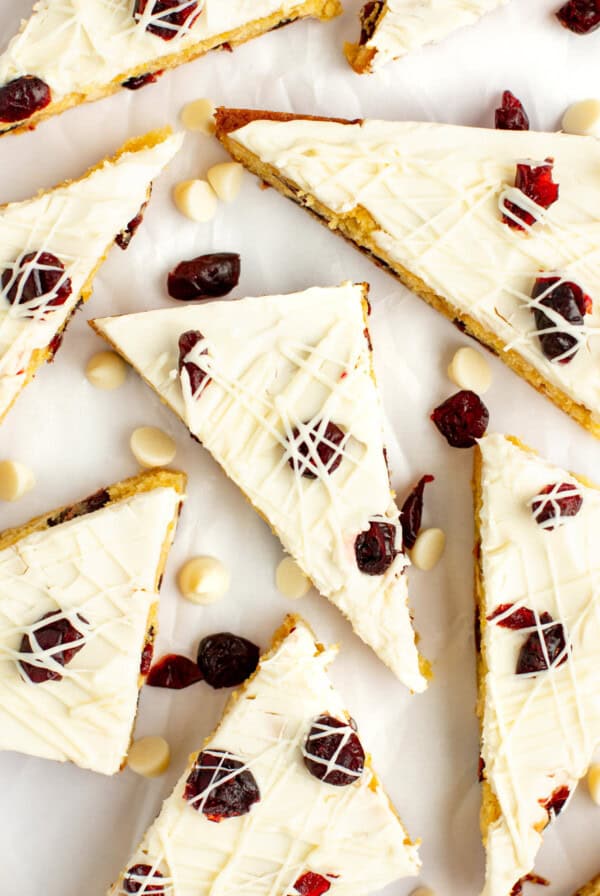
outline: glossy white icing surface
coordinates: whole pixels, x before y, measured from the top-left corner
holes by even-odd
[[[541,375],[600,418],[600,140],[570,135],[471,128],[425,123],[369,121],[355,125],[300,120],[285,123],[257,120],[236,131],[232,138],[278,170],[338,214],[350,212],[360,204],[374,217],[375,229],[371,236],[376,246],[462,312],[469,314],[537,369]],[[579,283],[592,298],[593,308],[581,327],[569,324],[551,309],[547,313],[557,327],[573,336],[581,347],[569,363],[552,362],[542,355],[533,314],[532,288],[539,272],[552,272]],[[514,183],[516,162],[525,159],[541,160],[554,157],[554,179],[559,185],[559,199],[524,233],[503,223],[498,201]]]
[[[149,3],[143,15],[136,20],[133,14],[134,0],[40,0],[20,33],[11,40],[0,59],[0,84],[26,74],[38,76],[50,86],[54,102],[74,92],[91,93],[140,66],[155,63],[159,69],[161,58],[187,50],[204,41],[217,46],[233,30],[279,11],[286,13],[298,5],[298,0],[205,0],[199,16],[190,18],[172,40],[165,40],[145,27],[151,23],[162,25]],[[182,0],[182,9],[190,0]]]
[[[484,644],[488,667],[482,746],[486,777],[500,805],[501,817],[488,828],[485,896],[507,896],[518,879],[532,870],[548,816],[542,804],[562,785],[572,791],[589,766],[596,746],[600,744],[600,673],[598,665],[598,645],[600,641],[600,554],[597,547],[600,528],[600,491],[582,486],[571,475],[498,435],[489,435],[480,442],[483,457],[481,529],[481,558],[486,598]],[[564,663],[534,674],[515,674],[521,647],[532,632],[542,632],[548,627],[539,618],[544,612],[563,625],[570,650]],[[530,502],[547,484],[570,483],[584,497],[580,512],[552,530],[536,523]],[[522,606],[538,614],[535,628],[512,630],[497,623]],[[515,605],[492,621],[488,618],[506,603]]]
[[[106,774],[118,772],[127,751],[137,707],[140,664],[151,606],[159,599],[154,584],[169,526],[175,519],[181,497],[173,488],[157,488],[27,536],[0,552],[0,750],[12,750],[53,760],[66,761]],[[39,618],[50,612],[61,612],[83,636],[83,647],[63,668],[36,644],[33,632]],[[32,684],[17,665],[19,659],[59,671],[63,679]],[[23,635],[29,635],[34,654],[19,654]]]
[[[303,748],[314,721],[324,713],[344,722],[348,717],[341,696],[333,689],[326,671],[335,655],[335,648],[320,653],[308,628],[300,620],[271,657],[261,662],[260,670],[237,701],[228,709],[218,728],[203,749],[217,749],[233,754],[254,776],[260,791],[260,800],[244,815],[214,823],[182,798],[189,767],[126,867],[144,863],[163,873],[167,896],[233,896],[242,892],[259,896],[298,895],[293,885],[307,870],[328,878],[330,896],[362,896],[402,877],[418,874],[419,856],[369,765],[355,783],[340,787],[323,783],[308,772],[303,760]],[[126,892],[120,882],[111,891],[112,896]],[[140,881],[150,887],[149,876]]]
[[[0,288],[0,419],[23,386],[32,352],[47,346],[75,308],[81,291],[115,238],[137,214],[145,201],[152,182],[181,146],[183,136],[177,133],[154,146],[122,155],[114,162],[107,161],[89,175],[31,199],[0,207],[0,273],[8,269],[11,278],[5,289]],[[64,264],[64,277],[71,280],[72,293],[64,304],[52,307],[48,302],[36,307],[24,302],[8,300],[8,291],[17,283],[19,258],[34,252],[50,252]]]
[[[370,67],[372,71],[377,70],[390,61],[398,58],[430,42],[439,41],[458,28],[472,24],[484,14],[504,4],[509,0],[387,0],[384,13],[374,34],[366,43],[365,47],[375,49],[376,53]]]
[[[408,687],[417,692],[425,688],[407,605],[406,556],[400,551],[384,575],[366,575],[358,570],[354,549],[355,538],[375,519],[398,523],[398,510],[392,499],[384,456],[383,407],[372,374],[360,286],[346,284],[337,288],[312,288],[302,293],[219,302],[135,314],[96,321],[98,328],[180,416],[273,527],[285,547],[316,586],[349,618],[358,635],[370,645]],[[345,432],[339,467],[329,474],[321,465],[316,479],[305,478],[287,462],[297,454],[292,430],[306,430],[331,420]],[[210,384],[192,398],[187,373],[178,376],[178,337],[188,329],[202,332],[208,354],[195,353],[194,362],[211,375]]]

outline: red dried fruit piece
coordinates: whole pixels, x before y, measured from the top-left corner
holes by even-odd
[[[535,885],[545,886],[549,886],[550,882],[546,879],[534,873],[529,873],[518,880],[512,888],[510,896],[521,896],[524,883],[531,883]]]
[[[536,279],[532,292],[532,299],[540,305],[552,309],[573,327],[580,328],[584,326],[584,315],[592,311],[592,300],[577,283],[563,279],[559,276],[543,276]],[[549,359],[565,364],[571,361],[580,348],[580,339],[571,332],[557,329],[557,324],[540,307],[533,307],[533,311],[538,335],[543,354]]]
[[[156,82],[164,72],[164,70],[157,70],[157,71],[129,78],[122,83],[123,87],[130,90],[137,90],[148,84]]]
[[[342,721],[328,715],[322,715],[315,720],[307,737],[303,751],[304,763],[310,774],[327,784],[338,786],[348,786],[358,780],[364,770],[365,754],[355,729],[353,721]]]
[[[19,650],[20,654],[35,654],[39,651],[47,652],[54,662],[65,667],[83,647],[83,643],[73,646],[66,646],[83,639],[82,633],[76,629],[69,619],[65,617],[62,611],[51,611],[40,618],[36,623],[32,633],[23,635]],[[61,681],[63,676],[53,669],[36,665],[20,660],[19,665],[27,677],[35,684],[51,681]],[[81,615],[76,616],[84,625],[88,622]],[[46,620],[44,625],[37,624]],[[40,656],[40,661],[44,661],[44,657]]]
[[[550,531],[560,524],[560,520],[575,516],[580,512],[583,502],[583,498],[577,487],[570,483],[554,483],[544,487],[531,503],[531,511],[537,524]]]
[[[225,751],[217,750],[208,750],[200,753],[186,781],[183,797],[193,808],[203,813],[210,821],[219,822],[224,819],[243,815],[248,813],[253,805],[260,800],[260,792],[254,776],[244,763]]]
[[[302,896],[321,896],[329,890],[331,886],[331,882],[321,875],[314,872],[308,871],[299,877],[294,884],[294,889]]]
[[[126,250],[142,222],[144,214],[148,204],[149,200],[146,200],[142,205],[138,213],[116,237],[115,242],[122,250]]]
[[[563,625],[559,623],[553,623],[553,617],[548,613],[542,613],[539,617],[541,632],[537,629],[530,634],[521,648],[518,659],[516,673],[520,675],[541,672],[553,667],[558,667],[565,663],[568,657],[567,650],[567,644]]]
[[[515,187],[531,200],[543,209],[547,209],[558,200],[559,192],[559,185],[553,182],[553,159],[548,158],[543,162],[521,162],[516,165]],[[536,223],[537,219],[534,214],[522,208],[517,204],[506,199],[503,206],[521,221],[530,226]],[[514,229],[525,230],[524,226],[504,213],[502,221]]]
[[[403,543],[406,548],[411,549],[414,545],[421,526],[423,506],[423,498],[425,485],[434,481],[433,475],[425,475],[419,481],[407,498],[402,506],[401,513],[401,523],[403,535]]]
[[[480,755],[478,765],[478,780],[481,784],[485,779],[485,762],[482,756]]]
[[[213,688],[235,687],[247,679],[257,669],[260,653],[259,647],[246,639],[228,632],[223,632],[205,637],[199,644],[197,659],[197,664],[206,682]]]
[[[81,501],[62,510],[54,516],[48,518],[46,522],[48,527],[52,527],[74,519],[85,514],[97,511],[111,501],[109,491],[105,489],[101,489]]]
[[[558,19],[562,25],[574,33],[582,35],[593,32],[600,26],[600,0],[570,0],[560,8],[556,14]]]
[[[189,377],[192,396],[196,396],[204,383],[208,384],[211,381],[209,375],[202,369],[191,361],[185,360],[191,351],[200,343],[204,341],[204,335],[199,331],[190,330],[183,333],[179,339],[179,361],[178,368],[180,373],[185,368]],[[208,355],[208,350],[205,348],[201,350],[200,354],[204,355]]]
[[[291,448],[292,453],[288,460],[289,466],[296,472],[306,478],[317,479],[322,471],[330,475],[340,466],[342,459],[342,454],[339,447],[344,441],[346,434],[338,425],[332,422],[319,421],[311,425],[310,429],[303,429],[302,434],[298,428],[294,428],[292,433]]]
[[[359,46],[364,46],[373,35],[377,26],[380,16],[385,4],[380,0],[369,0],[362,8],[359,14],[361,29],[359,41]]]
[[[30,75],[26,75],[12,80],[0,88],[0,122],[14,123],[25,120],[44,108],[51,102],[51,92],[49,86],[40,78]]]
[[[176,654],[168,654],[161,658],[151,669],[146,680],[146,684],[152,687],[157,687],[178,690],[186,688],[202,680],[202,674],[196,664],[187,657]]]
[[[555,817],[559,815],[563,809],[570,796],[570,789],[565,784],[555,789],[549,798],[539,801],[542,806],[546,809],[549,815]]]
[[[479,396],[470,390],[462,390],[453,395],[435,409],[431,414],[431,418],[441,434],[445,437],[450,446],[460,448],[469,448],[476,444],[476,440],[484,436],[489,420],[489,411]]]
[[[140,670],[140,675],[147,676],[150,670],[154,653],[154,640],[155,632],[154,627],[150,627],[147,633],[141,657]]]
[[[63,333],[64,332],[60,331],[53,336],[48,346],[49,357],[48,360],[51,363],[62,344],[63,338]]]
[[[134,9],[134,17],[138,22],[149,7],[151,18],[146,25],[146,30],[160,37],[165,41],[169,41],[179,35],[184,27],[190,28],[200,13],[197,0],[135,0]]]
[[[533,628],[536,624],[535,613],[530,609],[526,607],[522,607],[518,608],[502,619],[498,619],[510,610],[515,605],[508,603],[499,605],[497,609],[491,614],[487,616],[487,621],[495,621],[498,626],[514,630],[520,630],[526,628]]]
[[[154,896],[167,896],[168,891],[161,872],[147,864],[136,864],[128,869],[123,880],[123,889],[126,894],[140,894],[140,896],[147,894],[154,894]]]
[[[520,100],[507,90],[502,93],[502,105],[495,110],[495,129],[516,130],[524,131],[529,130],[529,119]]]
[[[381,521],[371,521],[368,530],[364,531],[357,536],[354,547],[357,565],[360,571],[368,575],[383,575],[391,565],[399,552],[396,547],[397,530],[395,526],[389,523]]]
[[[47,252],[30,252],[19,258],[15,264],[14,269],[8,268],[2,272],[1,284],[9,303],[19,305],[31,303],[30,308],[32,313],[41,309],[50,309],[64,304],[72,292],[71,280],[64,276],[65,269],[63,264],[54,254]]]
[[[181,262],[168,274],[167,288],[169,294],[172,298],[185,301],[190,300],[222,297],[228,294],[239,282],[241,263],[239,254],[233,253],[212,253]]]

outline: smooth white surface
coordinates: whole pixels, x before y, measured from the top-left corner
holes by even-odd
[[[428,419],[428,412],[456,389],[445,374],[455,349],[471,342],[409,292],[273,190],[263,192],[248,174],[236,202],[221,207],[210,225],[194,225],[173,208],[170,193],[177,181],[200,176],[227,157],[214,139],[188,133],[182,151],[157,182],[146,217],[126,254],[115,247],[98,275],[93,298],[73,322],[54,365],[42,369],[0,428],[0,457],[17,457],[33,469],[39,485],[19,503],[0,506],[0,526],[13,525],[137,470],[127,442],[134,427],[154,424],[173,434],[178,444],[177,464],[190,473],[189,495],[163,584],[158,652],[195,652],[200,637],[223,629],[239,633],[264,646],[291,605],[276,589],[274,572],[283,555],[277,541],[207,455],[135,375],[116,393],[98,392],[85,379],[85,363],[104,343],[85,326],[85,318],[173,305],[166,292],[166,272],[181,260],[209,251],[241,252],[243,273],[233,296],[289,291],[349,279],[371,281],[372,331],[378,375],[390,423],[388,442],[393,484],[402,500],[421,473],[434,472],[437,480],[426,488],[423,525],[443,527],[449,537],[443,559],[430,574],[409,569],[410,592],[424,653],[434,661],[435,679],[427,693],[413,698],[351,632],[334,607],[313,592],[292,606],[311,621],[323,641],[340,640],[343,649],[331,671],[412,837],[422,837],[423,882],[445,896],[476,896],[483,884],[483,853],[478,834],[478,743],[473,650],[471,452],[449,449]],[[346,15],[330,24],[298,23],[229,53],[218,53],[164,76],[157,84],[74,110],[28,134],[0,139],[0,201],[25,198],[35,189],[78,174],[129,136],[170,121],[175,126],[183,104],[206,95],[218,103],[341,115],[434,120],[490,126],[502,89],[509,88],[524,101],[534,127],[556,129],[568,104],[595,93],[600,32],[581,39],[566,33],[551,17],[560,0],[515,0],[469,29],[366,78],[352,73],[342,55],[342,41],[356,39],[358,1],[346,0]],[[13,755],[0,755],[0,885],[9,896],[103,896],[179,775],[186,757],[216,723],[227,696],[201,683],[180,692],[144,690],[136,736],[159,733],[169,739],[174,755],[167,775],[149,782],[128,771],[111,780],[75,769]],[[600,445],[492,357],[494,381],[485,397],[494,430],[515,432],[559,464],[597,477]],[[545,838],[536,869],[553,881],[548,891],[526,886],[526,896],[565,896],[598,871],[599,813],[584,784]],[[232,570],[232,589],[221,602],[210,607],[192,606],[178,594],[174,575],[191,554],[215,554]],[[0,10],[3,35],[11,34],[32,3],[15,0]],[[385,896],[406,896],[416,885],[408,879],[388,888]]]

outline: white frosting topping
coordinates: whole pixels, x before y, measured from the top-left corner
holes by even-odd
[[[428,43],[441,40],[456,29],[473,23],[486,13],[505,4],[509,0],[387,0],[382,18],[372,37],[366,42],[365,46],[377,50],[369,69],[375,71],[390,61],[398,58]]]
[[[253,774],[261,796],[247,814],[213,823],[183,799],[188,767],[126,868],[142,863],[160,871],[170,886],[164,888],[169,896],[233,896],[238,893],[262,896],[298,895],[293,884],[308,871],[327,877],[331,885],[329,896],[363,896],[401,877],[417,875],[419,867],[418,854],[369,765],[352,785],[338,787],[326,784],[309,773],[303,761],[303,748],[314,721],[323,714],[343,721],[347,719],[343,701],[331,685],[326,670],[335,655],[334,649],[319,653],[311,633],[300,620],[273,655],[261,663],[260,670],[241,697],[229,708],[216,732],[204,748],[229,752]],[[111,891],[114,896],[126,892],[120,883]],[[150,888],[152,878],[148,875],[141,880]]]
[[[590,138],[559,134],[502,131],[434,124],[369,121],[355,125],[299,120],[285,123],[257,120],[235,132],[233,138],[337,213],[350,212],[359,205],[370,211],[377,228],[371,235],[375,244],[394,261],[420,277],[428,287],[497,335],[505,345],[522,355],[540,374],[600,419],[600,141]],[[593,300],[593,311],[585,316],[584,327],[572,325],[550,309],[545,309],[555,325],[583,345],[568,364],[548,360],[542,353],[532,310],[540,305],[530,297],[538,273],[554,273],[580,284]],[[504,189],[514,185],[516,163],[526,157],[539,160],[554,157],[554,179],[559,185],[559,198],[543,215],[543,219],[522,233],[503,223],[498,204]]]
[[[600,524],[600,492],[580,484],[569,474],[498,435],[490,435],[480,442],[483,458],[481,528],[481,559],[488,621],[483,636],[488,668],[482,738],[485,774],[500,807],[501,816],[488,828],[485,896],[507,896],[516,882],[532,870],[548,816],[542,804],[561,786],[572,790],[586,773],[600,739],[600,672],[598,668],[598,645],[600,641],[600,557],[596,540]],[[540,618],[545,612],[563,626],[567,648],[550,668],[535,674],[516,674],[517,661],[524,642],[534,632],[538,632],[538,645],[551,624]],[[531,501],[545,486],[567,482],[584,498],[579,513],[552,530],[536,522]],[[516,610],[525,607],[537,614],[534,628],[515,630],[497,624]],[[493,620],[488,619],[503,605],[512,605]]]
[[[347,284],[337,288],[312,288],[302,293],[221,302],[135,314],[96,321],[98,328],[180,416],[273,527],[283,544],[320,591],[345,613],[358,633],[411,690],[422,691],[427,684],[420,670],[408,608],[404,570],[408,562],[401,551],[384,575],[367,575],[358,570],[354,547],[356,536],[367,530],[372,519],[398,524],[398,510],[392,498],[384,455],[383,408],[372,374],[370,350],[365,333],[361,287]],[[314,451],[310,457],[317,475],[314,480],[299,475],[304,460],[297,449],[311,429],[323,434],[326,423],[333,422],[345,433],[339,448],[340,466],[328,474]],[[210,374],[211,381],[192,398],[187,372],[177,376],[179,335],[188,330],[199,330],[205,338],[188,359]]]
[[[180,53],[204,42],[210,47],[226,41],[230,32],[280,11],[283,17],[298,4],[298,0],[206,0],[198,5],[202,12],[196,18],[192,15],[172,40],[166,40],[145,28],[151,22],[167,29],[169,25],[157,20],[150,3],[138,21],[133,16],[133,0],[40,0],[19,34],[12,39],[0,59],[0,85],[25,74],[38,76],[49,85],[55,102],[74,92],[91,93],[114,80],[121,80],[138,67],[146,67],[155,63],[158,70],[163,58]],[[182,0],[181,7],[185,8],[190,0]]]
[[[161,488],[143,493],[50,528],[30,534],[0,552],[0,748],[76,764],[108,775],[117,772],[126,754],[137,707],[139,671],[150,608],[158,599],[154,583],[169,525],[174,521],[181,496],[172,488]],[[34,633],[42,616],[58,612],[80,632],[83,638],[71,646],[83,646],[63,668],[36,644]],[[58,671],[63,679],[33,684],[17,666],[18,659]],[[20,654],[22,636],[28,635],[34,654]]]
[[[183,135],[177,134],[166,138],[155,146],[122,155],[114,162],[106,162],[87,176],[28,200],[12,203],[0,209],[0,273],[6,270],[12,273],[6,288],[0,288],[0,419],[24,385],[32,353],[47,346],[74,309],[81,291],[115,238],[137,214],[145,201],[152,182],[181,146]],[[50,306],[51,297],[41,306],[36,302],[9,302],[9,290],[16,290],[18,299],[26,275],[19,278],[18,261],[28,254],[50,252],[62,262],[64,269],[58,288],[68,278],[71,283],[71,294],[63,305]],[[44,268],[35,258],[27,270]]]

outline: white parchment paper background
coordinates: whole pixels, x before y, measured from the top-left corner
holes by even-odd
[[[73,322],[55,364],[42,370],[0,429],[0,456],[19,459],[34,468],[38,487],[17,505],[0,504],[0,528],[13,525],[137,471],[127,443],[132,428],[146,423],[161,426],[178,440],[177,465],[189,472],[189,495],[163,586],[158,655],[171,650],[193,654],[203,635],[223,629],[243,634],[265,647],[275,626],[290,609],[302,611],[324,641],[339,640],[344,648],[332,672],[359,724],[363,738],[412,836],[422,838],[423,880],[442,896],[476,896],[482,883],[483,862],[478,830],[478,738],[475,717],[472,578],[471,452],[449,449],[428,420],[428,411],[454,390],[444,373],[454,350],[468,340],[410,293],[274,191],[262,191],[248,174],[240,198],[208,225],[194,225],[175,212],[168,194],[177,180],[197,176],[226,156],[214,139],[189,134],[183,150],[157,184],[144,223],[126,254],[115,247],[97,277],[93,298]],[[278,543],[208,456],[133,374],[118,394],[95,391],[83,376],[86,360],[103,346],[86,325],[86,318],[167,305],[166,272],[179,260],[216,249],[242,253],[242,277],[234,296],[290,291],[352,279],[372,283],[372,331],[377,369],[389,419],[389,451],[393,482],[401,498],[421,473],[434,472],[437,481],[427,490],[425,524],[443,526],[449,538],[445,558],[431,574],[410,571],[411,594],[424,653],[433,660],[436,678],[427,694],[412,698],[352,633],[335,609],[315,593],[292,605],[274,589],[274,570],[282,555]],[[600,92],[600,34],[575,38],[551,18],[559,0],[515,0],[474,26],[371,77],[355,76],[342,58],[342,41],[357,37],[357,0],[346,0],[347,14],[329,25],[298,23],[229,53],[219,52],[164,76],[157,84],[74,110],[29,134],[0,140],[0,202],[26,198],[38,189],[77,175],[128,138],[169,121],[174,126],[183,103],[206,94],[218,103],[329,115],[423,119],[489,126],[502,88],[511,88],[524,102],[535,129],[555,130],[568,103]],[[174,760],[168,774],[152,783],[127,771],[113,779],[14,754],[0,754],[0,891],[3,896],[102,896],[171,788],[187,757],[217,721],[227,695],[200,684],[178,693],[147,689],[143,694],[136,734],[161,733],[171,742]],[[493,358],[494,384],[487,397],[493,429],[515,433],[554,460],[600,480],[600,445]],[[536,870],[553,880],[548,896],[566,895],[600,869],[600,814],[582,786],[565,814],[548,830]],[[195,552],[218,555],[233,570],[232,590],[222,602],[209,608],[193,607],[178,596],[173,577],[182,560]],[[31,10],[31,0],[1,0],[2,42]],[[388,896],[405,896],[415,883],[403,880],[387,889]]]

